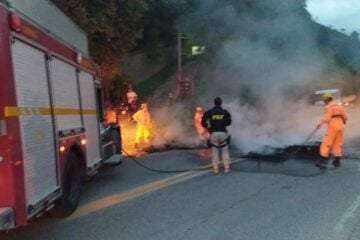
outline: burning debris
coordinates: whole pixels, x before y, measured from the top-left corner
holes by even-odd
[[[182,114],[181,117],[174,115],[172,111],[165,111],[169,108],[157,109],[155,111],[154,125],[152,128],[152,133],[150,142],[141,144],[138,149],[134,149],[137,153],[142,152],[143,154],[175,150],[186,150],[207,149],[208,147],[205,141],[200,139],[196,132],[192,122],[186,120]],[[235,136],[230,146],[231,155],[235,157],[246,157],[250,159],[260,159],[274,161],[283,161],[289,158],[289,157],[314,158],[318,155],[320,142],[313,142],[301,144],[286,145],[281,142],[283,141],[275,141],[278,135],[283,134],[286,139],[286,132],[281,132],[276,128],[269,138],[264,138],[262,142],[258,143],[253,139],[249,142],[254,143],[250,149],[248,145],[238,141],[237,131],[229,130]],[[246,136],[251,135],[248,128],[241,131],[242,140]],[[256,139],[264,135],[260,130],[265,130],[265,133],[268,133],[267,128],[257,128],[260,132],[256,135]],[[300,138],[292,138],[286,142],[298,142]],[[183,108],[179,107],[176,112],[186,112]],[[133,129],[132,133],[134,137],[135,132]],[[243,123],[248,121],[241,121],[239,124]],[[276,146],[285,146],[283,147],[274,147]],[[134,124],[131,128],[135,128]]]
[[[268,145],[264,146],[261,150],[257,151],[251,151],[244,155],[236,146],[231,145],[230,147],[232,155],[238,157],[238,156],[245,157],[251,159],[257,159],[273,161],[284,161],[290,158],[314,158],[318,157],[319,153],[320,142],[312,142],[302,145],[293,145],[287,146],[283,148],[277,147],[273,147]],[[173,140],[162,144],[144,146],[143,150],[149,153],[160,152],[164,151],[177,150],[184,150],[205,149],[209,148],[203,144],[197,144],[197,145],[178,142],[175,140]]]
[[[294,145],[288,146],[284,148],[276,148],[269,146],[265,146],[261,151],[255,152],[256,151],[249,152],[247,156],[250,158],[277,161],[283,161],[288,159],[289,158],[316,158],[319,154],[319,152],[320,142],[310,142],[310,143],[302,145]]]

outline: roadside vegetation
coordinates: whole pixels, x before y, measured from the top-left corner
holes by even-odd
[[[210,63],[205,66],[212,66],[211,62],[229,36],[239,35],[238,41],[262,42],[281,58],[285,58],[300,54],[305,50],[303,42],[311,39],[302,39],[298,34],[301,30],[291,23],[279,22],[284,31],[278,33],[279,26],[273,25],[266,25],[267,22],[290,13],[294,17],[301,20],[310,30],[315,32],[315,44],[342,69],[351,76],[351,86],[355,87],[357,92],[360,86],[356,83],[359,79],[359,59],[358,54],[351,50],[353,46],[359,45],[358,35],[349,37],[330,28],[323,27],[312,21],[311,17],[305,9],[305,0],[291,0],[287,1],[277,0],[264,1],[260,0],[228,0],[224,2],[196,0],[97,0],[52,0],[82,28],[88,33],[90,41],[90,52],[95,61],[101,65],[104,70],[104,75],[107,80],[112,101],[118,101],[117,91],[122,93],[125,85],[134,81],[122,68],[122,57],[134,51],[141,51],[155,61],[162,48],[172,47],[176,49],[176,38],[179,31],[184,37],[184,55],[189,54],[191,45],[199,45],[206,46],[206,52],[201,57]],[[155,90],[167,81],[176,71],[176,64],[169,63],[164,69],[135,86],[140,95],[144,97],[151,96]],[[246,24],[249,18],[255,19],[261,28]]]

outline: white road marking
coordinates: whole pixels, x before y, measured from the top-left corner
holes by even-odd
[[[355,212],[356,212],[360,205],[360,195],[358,195],[358,197],[356,199],[343,215],[339,222],[336,225],[334,229],[336,233],[340,233],[343,232],[344,229],[346,224],[347,224],[348,220],[353,217]]]

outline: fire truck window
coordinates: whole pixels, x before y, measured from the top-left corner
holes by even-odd
[[[102,90],[99,86],[98,88],[97,86],[96,91],[97,106],[98,110],[97,108],[99,115],[99,122],[103,122],[104,121],[103,108],[103,103]]]

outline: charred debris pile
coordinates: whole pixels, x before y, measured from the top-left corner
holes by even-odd
[[[272,161],[284,161],[290,158],[312,159],[318,157],[320,142],[310,142],[303,145],[294,145],[286,146],[282,148],[279,147],[265,146],[261,149],[257,151],[251,151],[245,154],[239,149],[235,145],[230,145],[230,149],[231,153],[234,157],[244,157],[252,159]],[[160,152],[164,151],[177,150],[186,150],[205,149],[208,147],[204,144],[193,145],[188,145],[184,143],[180,144],[175,142],[170,142],[160,145],[151,145],[144,147],[144,150],[149,153]]]
[[[319,152],[320,142],[309,142],[309,143],[302,145],[293,145],[287,146],[283,148],[275,148],[270,146],[266,146],[260,151],[252,151],[247,154],[248,159],[249,158],[265,160],[274,161],[283,161],[289,158],[294,158],[311,159],[316,158],[319,154]]]

